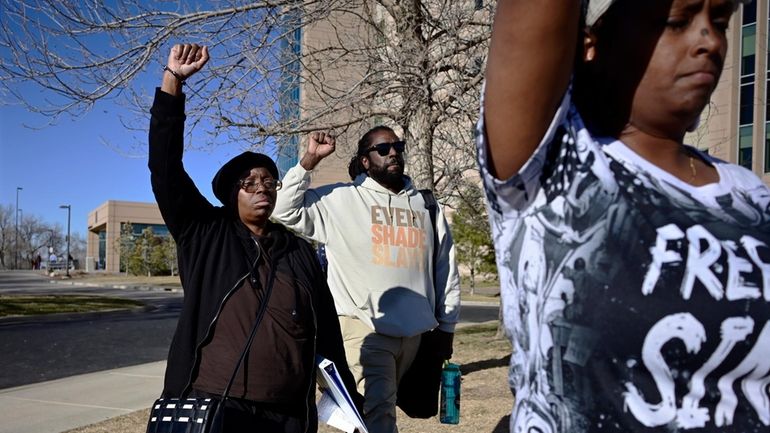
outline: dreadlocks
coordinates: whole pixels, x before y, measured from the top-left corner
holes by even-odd
[[[361,156],[365,156],[372,143],[371,142],[372,136],[376,133],[381,131],[394,132],[392,128],[383,125],[379,125],[374,127],[365,133],[358,142],[358,145],[356,154],[352,156],[348,166],[348,172],[351,180],[354,180],[358,175],[367,171],[361,162]]]

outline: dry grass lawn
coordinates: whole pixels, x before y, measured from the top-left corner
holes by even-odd
[[[512,404],[512,398],[507,383],[507,366],[510,353],[510,345],[505,339],[495,338],[496,323],[472,326],[458,330],[455,340],[454,355],[452,361],[460,364],[463,376],[461,395],[461,416],[459,425],[440,424],[437,418],[427,419],[411,419],[399,411],[399,430],[403,433],[437,433],[442,432],[465,433],[503,433],[508,431],[508,417]],[[136,412],[77,429],[71,430],[64,433],[145,433],[148,410],[141,410]],[[335,433],[340,431],[323,425],[319,431],[323,433]]]

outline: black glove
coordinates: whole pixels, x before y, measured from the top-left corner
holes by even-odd
[[[453,341],[454,333],[446,332],[437,328],[426,335],[424,333],[423,338],[430,338],[430,346],[432,347],[432,351],[439,359],[446,360],[450,359],[453,353]]]

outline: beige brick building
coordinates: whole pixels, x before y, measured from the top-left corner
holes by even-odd
[[[704,111],[701,124],[697,131],[687,136],[685,141],[721,159],[747,167],[759,176],[766,184],[770,185],[770,59],[768,54],[770,19],[770,8],[767,0],[756,0],[745,6],[734,16],[728,32],[729,47],[722,77],[709,105]],[[303,28],[300,43],[303,50],[338,44],[340,36],[349,40],[366,39],[360,35],[363,27],[358,26],[351,15],[341,15],[319,24]],[[339,138],[340,145],[335,155],[323,161],[315,171],[312,184],[319,185],[341,181],[348,181],[347,170],[348,160],[361,133],[377,122],[374,118],[370,124],[352,126]],[[326,68],[322,75],[327,85],[323,90],[336,89],[348,89],[357,82],[360,72],[352,64],[345,67]],[[301,102],[300,116],[320,105],[321,93],[311,85],[310,72],[305,71],[306,79],[298,86],[297,97]],[[302,142],[298,141],[288,153],[292,161],[286,168],[294,164],[303,152]],[[344,123],[348,114],[341,110],[329,116],[330,123]]]
[[[284,109],[289,114],[315,124],[330,125],[337,136],[337,149],[335,153],[321,162],[312,175],[312,186],[349,181],[347,169],[348,161],[354,150],[358,136],[371,126],[350,121],[354,117],[344,105],[345,96],[360,77],[359,64],[348,56],[344,62],[335,62],[333,55],[328,53],[327,47],[354,47],[364,42],[362,35],[365,31],[365,27],[349,9],[344,12],[333,13],[324,20],[315,21],[299,30],[293,36],[294,49],[302,51],[303,60],[300,81],[293,83],[294,89],[288,92],[292,95],[283,105],[296,106],[296,110]],[[277,164],[282,175],[290,168],[296,164],[306,148],[306,136],[283,141],[284,148],[278,153]],[[330,110],[330,106],[340,101],[339,109]]]
[[[467,166],[475,166],[471,157],[473,120],[462,114],[456,116],[457,121],[446,121],[458,107],[473,107],[458,88],[468,84],[467,71],[479,71],[483,63],[483,43],[477,46],[468,31],[485,28],[479,24],[489,19],[487,2],[463,0],[448,6],[440,2],[420,1],[420,7],[434,8],[430,18],[420,17],[428,32],[447,33],[431,26],[439,22],[462,34],[444,45],[432,40],[422,45],[411,45],[403,30],[396,29],[413,18],[406,6],[387,11],[378,2],[353,2],[336,10],[321,20],[312,21],[295,34],[295,54],[302,53],[301,79],[293,84],[296,90],[286,102],[297,107],[296,111],[285,110],[305,124],[309,123],[331,127],[337,138],[337,151],[321,162],[312,175],[312,186],[349,181],[348,164],[356,149],[358,137],[374,125],[387,124],[408,141],[407,173],[417,177],[417,167],[424,167],[428,150],[439,161],[460,173]],[[278,167],[282,174],[292,166],[304,152],[306,136],[292,141],[279,152]],[[431,86],[414,84],[421,70],[420,55],[424,55],[428,62],[441,62],[443,72],[431,71]],[[412,108],[405,100],[417,101],[414,105],[424,109],[396,121],[404,111]],[[432,136],[432,146],[418,147],[418,139],[428,135]],[[447,179],[457,174],[446,168],[443,173],[434,173],[433,178]],[[445,104],[447,108],[442,117],[430,111],[432,107]],[[468,21],[472,18],[477,25],[458,26],[454,19]],[[478,92],[474,90],[472,99],[477,99]],[[414,119],[426,119],[422,124]],[[463,43],[475,47],[470,50]],[[471,118],[478,111],[474,107]],[[442,10],[451,8],[451,13]],[[457,153],[455,157],[444,157]]]
[[[768,53],[770,18],[770,9],[766,0],[756,0],[741,9],[733,18],[728,31],[729,47],[722,77],[709,106],[704,111],[701,124],[696,132],[687,136],[685,141],[720,159],[739,164],[750,169],[770,186],[770,63]]]
[[[162,218],[157,203],[147,203],[109,200],[88,214],[88,226],[86,260],[86,271],[101,270],[114,273],[120,272],[120,262],[118,242],[123,224],[131,223],[135,234],[140,234],[145,227],[152,227],[155,234],[166,235],[168,231]]]
[[[303,115],[324,108],[326,104],[323,100],[330,98],[343,98],[345,93],[360,79],[361,71],[357,69],[357,63],[353,61],[333,65],[332,60],[324,57],[324,48],[330,46],[354,46],[362,41],[361,33],[365,31],[361,23],[357,22],[353,14],[333,14],[326,20],[315,23],[311,26],[303,28],[302,49],[319,55],[311,55],[309,65],[318,64],[324,67],[314,70],[304,69],[300,94]],[[347,169],[349,158],[355,150],[359,132],[369,126],[354,123],[348,127],[336,130],[338,146],[335,153],[321,162],[312,175],[312,185],[316,186],[339,182],[346,182],[350,180]],[[353,118],[352,114],[341,106],[340,109],[323,117],[323,123],[331,125],[343,125]],[[298,156],[302,155],[306,146],[306,139],[302,138],[298,151]]]

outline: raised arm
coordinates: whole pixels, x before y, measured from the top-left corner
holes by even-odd
[[[516,173],[530,157],[544,135],[569,84],[577,42],[581,0],[499,0],[494,22],[487,66],[484,102],[485,122],[492,173],[499,179],[506,179]]]
[[[320,161],[335,152],[335,138],[330,134],[323,132],[313,132],[308,137],[308,148],[297,166],[291,168],[284,176],[282,189],[278,193],[276,202],[271,219],[282,224],[296,232],[305,238],[326,244],[326,233],[327,211],[321,202],[321,198],[315,191],[310,189],[310,173]]]
[[[204,210],[213,208],[197,189],[184,169],[182,161],[183,147],[185,99],[181,89],[182,81],[201,69],[208,59],[207,48],[189,44],[173,46],[163,76],[161,86],[156,92],[155,99],[151,111],[151,119],[149,133],[149,157],[148,166],[150,170],[153,192],[169,231],[177,239],[186,222],[195,217],[200,217]]]

